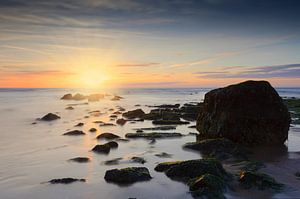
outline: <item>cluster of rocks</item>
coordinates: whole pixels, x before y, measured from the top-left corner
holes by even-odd
[[[73,95],[69,93],[70,94],[66,94],[60,98],[63,100],[73,100],[78,101],[87,99],[87,100],[91,102],[95,101],[99,101],[99,100],[104,98],[106,96],[103,94],[98,94],[100,93],[95,94],[85,95],[78,93],[74,95]]]

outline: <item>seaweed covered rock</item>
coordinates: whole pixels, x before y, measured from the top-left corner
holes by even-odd
[[[201,176],[205,174],[211,174],[220,177],[226,180],[229,176],[225,170],[220,162],[215,159],[198,159],[196,160],[179,161],[171,162],[166,162],[158,164],[155,168],[155,170],[161,172],[165,172],[168,177],[185,181]]]
[[[243,159],[247,157],[244,151],[234,143],[231,141],[225,138],[218,138],[216,139],[207,139],[195,142],[186,143],[183,147],[187,149],[195,150],[200,152],[204,157],[213,157],[218,159],[223,160],[230,158],[239,158]]]
[[[60,119],[60,116],[57,115],[52,113],[49,113],[47,114],[41,118],[41,120],[46,121],[51,121],[55,120]]]
[[[227,138],[234,142],[249,145],[273,145],[282,144],[287,140],[290,121],[290,115],[287,108],[278,94],[272,86],[266,81],[247,81],[235,85],[231,85],[227,87],[213,90],[207,93],[204,100],[203,108],[197,119],[197,129],[199,132],[199,139],[217,138],[222,137]]]
[[[153,177],[151,177],[148,169],[144,167],[127,167],[129,168],[118,169],[114,169],[106,171],[104,178],[106,181],[115,183],[120,184],[129,184],[134,183],[140,181],[147,181],[151,179]]]
[[[141,109],[135,109],[137,110],[128,111],[122,114],[122,116],[129,119],[142,118],[145,114],[145,112]]]
[[[239,180],[239,181],[243,187],[247,189],[252,188],[257,188],[260,190],[270,189],[277,190],[277,191],[283,188],[283,184],[278,183],[275,179],[270,176],[266,174],[252,171],[243,171],[240,173]]]
[[[189,188],[192,193],[193,196],[200,197],[205,196],[205,197],[210,199],[225,198],[223,195],[223,191],[225,190],[226,186],[226,185],[225,181],[221,178],[217,176],[210,174],[205,174],[203,175],[195,178],[189,181],[188,186],[189,184]]]

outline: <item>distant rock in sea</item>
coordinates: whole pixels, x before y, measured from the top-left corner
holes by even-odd
[[[60,119],[60,116],[57,115],[52,113],[49,113],[47,114],[41,118],[41,120],[46,121],[51,121],[55,120]]]

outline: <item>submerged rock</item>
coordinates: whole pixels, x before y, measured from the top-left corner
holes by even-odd
[[[210,174],[205,174],[203,175],[195,178],[189,181],[188,186],[189,184],[189,188],[192,193],[193,196],[200,197],[204,197],[210,199],[223,198],[225,199],[225,196],[224,198],[223,193],[224,189],[225,191],[226,185],[225,181],[221,178],[217,176]]]
[[[70,161],[81,163],[85,163],[90,161],[91,160],[87,157],[78,157],[70,159]]]
[[[135,109],[137,110],[128,111],[122,114],[122,116],[127,118],[129,119],[142,118],[145,114],[145,112],[141,109]]]
[[[171,162],[166,162],[158,164],[155,168],[156,171],[161,172],[165,172],[168,177],[185,181],[201,176],[205,174],[211,174],[222,178],[223,179],[228,178],[229,175],[227,173],[220,162],[215,159],[198,159],[196,160],[179,161]]]
[[[120,138],[119,136],[112,133],[103,133],[99,135],[95,138],[100,139],[105,139],[110,140]]]
[[[69,184],[75,182],[86,182],[86,180],[84,179],[66,178],[62,178],[60,179],[53,179],[49,181],[49,183],[54,184]]]
[[[62,135],[76,136],[80,135],[84,135],[86,134],[82,131],[78,130],[74,130],[67,132]]]
[[[290,121],[290,115],[281,98],[272,86],[267,81],[247,81],[238,84],[213,90],[205,94],[203,109],[200,113],[197,122],[197,129],[199,132],[199,139],[203,139],[224,137],[241,144],[252,145],[269,145],[282,144],[287,140]]]
[[[124,158],[113,158],[115,159],[108,160],[103,163],[106,165],[116,165],[120,163],[118,162]]]
[[[46,121],[51,121],[56,120],[61,118],[61,117],[57,115],[52,113],[49,113],[47,114],[41,118],[41,120]]]
[[[91,128],[90,127],[89,132],[96,132],[98,130],[95,128]]]
[[[81,122],[77,124],[76,123],[75,127],[80,127],[84,125],[85,124]]]
[[[132,157],[131,159],[133,162],[142,164],[146,163],[146,160],[144,158],[140,157]]]
[[[161,153],[155,154],[155,156],[162,158],[170,158],[174,155],[170,154],[166,153],[167,152],[163,152]]]
[[[119,184],[129,184],[141,181],[146,181],[151,180],[152,177],[151,177],[148,169],[144,167],[127,167],[129,168],[118,169],[114,169],[106,171],[104,178],[107,182],[111,182]]]
[[[269,189],[278,190],[282,189],[283,185],[283,184],[278,183],[275,179],[270,176],[266,174],[257,172],[249,171],[243,171],[240,173],[239,180],[239,181],[244,188],[248,189],[254,187],[255,187],[261,190]]]
[[[75,109],[71,106],[69,106],[64,109],[68,110],[73,110]]]
[[[184,136],[180,133],[163,133],[153,132],[151,133],[128,133],[124,136],[127,138],[146,138],[150,139],[157,138],[167,138],[176,137],[180,137]]]
[[[65,94],[65,95],[60,98],[60,99],[65,100],[72,100],[73,97],[72,94]]]
[[[120,119],[119,119],[115,122],[119,125],[123,125],[128,121],[122,118]]]

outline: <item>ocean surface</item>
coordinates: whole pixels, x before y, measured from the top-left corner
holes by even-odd
[[[123,137],[126,133],[135,132],[134,128],[154,126],[150,121],[132,123],[127,123],[123,126],[107,127],[100,127],[92,121],[100,120],[110,122],[109,116],[118,105],[128,110],[136,109],[135,105],[140,104],[142,109],[147,113],[150,109],[145,105],[153,105],[198,102],[203,100],[205,93],[212,89],[205,88],[199,89],[177,88],[179,89],[123,89],[105,92],[121,95],[124,99],[117,101],[111,101],[109,96],[98,102],[92,102],[85,105],[76,105],[72,111],[64,109],[70,104],[79,102],[59,100],[66,93],[76,93],[89,94],[103,91],[71,89],[0,89],[0,199],[124,199],[128,198],[149,199],[172,199],[193,198],[188,192],[188,187],[182,183],[171,180],[162,173],[155,172],[154,168],[157,163],[166,161],[202,158],[198,153],[183,150],[182,145],[187,142],[195,141],[195,136],[187,136],[177,139],[167,139],[159,140],[153,145],[149,145],[149,141],[141,139],[132,140],[127,143],[119,142],[119,148],[111,151],[108,155],[96,154],[90,151],[96,144],[106,142],[95,140],[96,136],[104,132],[111,132]],[[148,168],[153,179],[147,182],[142,182],[123,187],[105,182],[104,177],[105,171],[109,169],[127,167],[129,166],[144,166]],[[286,144],[289,152],[300,152],[300,126],[294,126],[290,128],[289,138]],[[118,165],[104,165],[103,161],[121,157],[127,159],[133,156],[144,157],[147,162],[143,165],[126,161]],[[52,179],[65,177],[82,178],[88,179],[86,183],[75,183],[67,185],[52,185],[46,182]],[[282,97],[300,97],[300,88],[278,88],[277,90]],[[31,124],[48,112],[56,113],[61,116],[60,120],[49,122],[38,121],[35,125]],[[66,131],[76,129],[86,131],[86,136],[62,136]],[[69,159],[79,156],[89,157],[91,162],[81,164],[68,161]],[[186,127],[190,125],[177,126],[176,132],[187,134],[197,130]],[[172,158],[159,158],[153,154],[164,152],[173,154]],[[87,112],[98,110],[105,114],[92,116]],[[98,129],[97,133],[89,133],[88,130],[93,127]],[[84,127],[73,127],[80,122],[84,123]],[[272,198],[281,198],[276,193]]]

